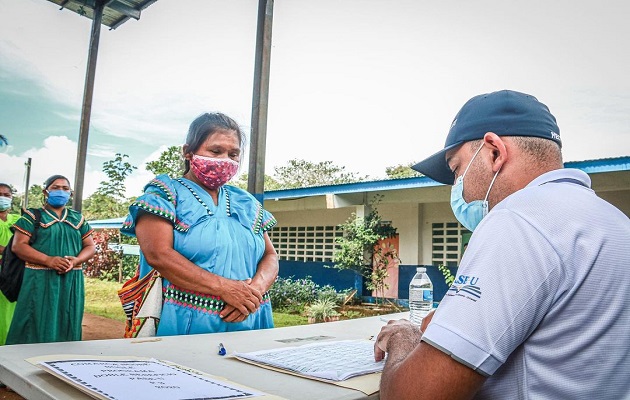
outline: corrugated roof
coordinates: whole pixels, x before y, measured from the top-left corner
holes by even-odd
[[[574,168],[579,169],[587,173],[611,172],[618,171],[625,171],[630,170],[630,156],[624,156],[626,157],[607,158],[592,160],[578,161],[568,162],[564,163],[565,168]]]
[[[425,187],[439,186],[444,185],[424,176],[420,177],[361,182],[324,186],[269,191],[265,191],[264,196],[264,200],[291,199],[329,194],[342,194],[364,192],[394,190]],[[605,172],[626,171],[630,171],[630,156],[622,157],[569,162],[564,163],[565,168],[574,168],[579,169],[589,174]]]
[[[138,20],[140,19],[141,11],[145,9],[158,0],[110,0],[105,2],[102,20],[102,24],[112,29],[115,29],[131,18]],[[58,5],[63,9],[70,10],[80,15],[94,20],[94,11],[97,0],[47,0]]]

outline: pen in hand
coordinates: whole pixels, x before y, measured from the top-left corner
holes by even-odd
[[[219,347],[218,354],[222,356],[226,355],[226,350],[221,342],[220,344],[219,342],[218,349]]]

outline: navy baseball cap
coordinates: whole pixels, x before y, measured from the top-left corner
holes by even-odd
[[[451,185],[454,183],[454,175],[449,168],[445,158],[446,152],[468,141],[482,139],[487,132],[493,132],[499,136],[515,136],[538,137],[549,139],[561,145],[560,133],[555,118],[550,112],[547,106],[537,100],[534,96],[510,90],[504,90],[472,97],[459,111],[452,123],[443,149],[411,167],[438,182]]]

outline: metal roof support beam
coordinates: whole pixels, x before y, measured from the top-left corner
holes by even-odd
[[[252,108],[249,166],[248,175],[248,191],[263,203],[267,121],[270,66],[273,12],[274,0],[259,0],[256,44],[255,61],[254,82]]]
[[[139,20],[141,15],[141,11],[115,0],[108,2],[107,7],[127,16],[134,19]]]
[[[94,84],[102,18],[106,0],[96,0],[94,10],[94,15],[91,33],[85,84],[78,146],[74,189],[73,208],[80,212],[82,209],[83,191],[87,150]]]

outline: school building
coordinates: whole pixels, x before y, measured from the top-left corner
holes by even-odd
[[[436,267],[441,264],[448,266],[454,274],[462,254],[462,248],[470,234],[455,218],[450,208],[450,186],[438,183],[427,177],[410,178],[272,191],[264,192],[264,207],[276,217],[278,224],[269,234],[280,257],[280,276],[300,278],[309,276],[320,285],[329,284],[340,290],[357,287],[360,295],[369,300],[372,295],[355,272],[331,269],[335,246],[335,238],[343,234],[338,226],[348,220],[354,213],[359,216],[366,215],[376,195],[381,200],[376,206],[381,217],[397,229],[398,236],[392,241],[399,251],[400,267],[389,269],[387,298],[408,300],[408,286],[417,266],[425,266],[434,286],[434,299],[440,301],[447,289],[442,273]],[[630,156],[565,163],[565,167],[583,170],[590,176],[593,188],[597,195],[614,205],[630,217]]]

